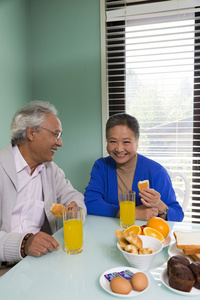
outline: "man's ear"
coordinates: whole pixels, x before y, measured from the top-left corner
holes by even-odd
[[[35,132],[34,128],[30,127],[27,127],[26,130],[26,132],[28,140],[33,141],[33,140],[34,130]]]

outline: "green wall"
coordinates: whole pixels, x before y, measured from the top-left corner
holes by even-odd
[[[58,110],[63,129],[63,147],[59,149],[55,157],[55,162],[65,171],[66,177],[70,180],[74,187],[83,192],[85,187],[88,183],[91,169],[95,159],[102,155],[101,126],[101,85],[100,62],[100,0],[78,0],[74,1],[68,0],[12,0],[0,1],[0,17],[7,6],[7,16],[1,23],[0,29],[1,35],[5,35],[13,49],[10,58],[5,50],[0,49],[1,57],[5,55],[10,66],[12,75],[5,79],[5,85],[4,92],[1,91],[1,102],[6,104],[0,114],[6,119],[6,129],[10,126],[10,117],[16,109],[24,103],[33,100],[49,101],[55,105]],[[9,140],[6,134],[2,130],[2,125],[5,125],[1,117],[0,122],[1,133],[5,136],[1,145],[1,149],[5,144],[5,140]],[[0,69],[0,76],[9,69],[6,62],[4,67]],[[5,26],[12,27],[9,31]],[[10,89],[10,85],[15,88]],[[31,81],[30,86],[29,77]]]
[[[27,9],[27,4],[26,0],[0,0],[0,134],[0,148],[2,148],[10,142],[10,124],[13,116],[17,109],[23,105],[29,100],[31,99],[30,86],[29,48],[29,37]]]

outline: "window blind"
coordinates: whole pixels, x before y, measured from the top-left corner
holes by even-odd
[[[104,73],[102,82],[104,91],[103,100],[103,107],[108,109],[108,114],[103,110],[103,121],[104,125],[109,115],[121,112],[126,112],[136,117],[140,124],[140,138],[138,152],[161,163],[166,169],[182,171],[189,179],[191,186],[190,200],[185,215],[184,221],[200,222],[200,79],[200,0],[144,1],[128,1],[107,0],[102,7],[105,15],[105,31],[102,29],[102,40],[105,44],[103,51],[102,69]],[[183,188],[182,183],[178,180],[174,185]]]

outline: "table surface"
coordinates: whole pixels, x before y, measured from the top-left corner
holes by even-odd
[[[47,300],[69,299],[73,300],[78,299],[96,300],[103,299],[114,299],[113,295],[106,292],[100,285],[99,280],[102,273],[111,268],[120,267],[131,267],[120,252],[116,245],[115,229],[120,229],[119,220],[120,219],[88,215],[83,226],[84,238],[84,249],[82,253],[75,255],[69,255],[64,252],[63,232],[62,228],[53,235],[60,244],[61,249],[38,258],[28,256],[0,278],[0,299],[5,300],[15,299],[16,300],[49,299]],[[166,268],[166,262],[168,258],[168,251],[169,245],[163,249],[153,262],[150,269],[146,272],[150,279],[150,286],[147,291],[130,299],[135,298],[139,300],[150,298],[155,300],[160,299],[165,300],[182,299],[183,296],[175,293],[163,285],[160,279],[160,274],[162,270]],[[171,230],[171,244],[175,242],[173,235],[173,230],[192,231],[200,231],[200,224],[178,223],[168,222]],[[135,224],[142,225],[147,223],[144,221],[136,220]],[[194,299],[199,299],[199,295],[191,298]],[[114,297],[119,299],[124,297]]]

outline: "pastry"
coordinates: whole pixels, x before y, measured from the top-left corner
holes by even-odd
[[[53,215],[57,218],[58,218],[62,217],[62,213],[65,207],[66,206],[60,205],[62,204],[53,203],[50,210]]]
[[[169,285],[173,288],[182,291],[186,292],[190,292],[195,283],[195,278],[193,273],[188,266],[178,263],[173,265],[172,265],[170,269],[169,270]]]
[[[193,273],[196,281],[195,282],[194,286],[195,288],[200,289],[200,262],[194,262],[190,264],[189,267]]]
[[[142,248],[139,250],[139,254],[145,255],[148,254],[152,254],[153,253],[153,249],[150,247],[146,248]]]
[[[122,250],[125,250],[125,247],[130,243],[124,238],[123,233],[124,232],[117,229],[115,230],[115,234],[117,238],[118,243],[119,243]]]
[[[136,247],[138,250],[142,248],[143,246],[142,240],[141,240],[139,236],[131,232],[130,233],[126,232],[128,233],[124,233],[124,235],[123,235],[126,240],[131,244],[135,246],[136,246]]]
[[[127,245],[126,245],[124,250],[127,252],[134,254],[138,254],[138,250],[136,246],[129,244]]]
[[[188,258],[185,257],[180,255],[176,255],[174,256],[173,256],[168,260],[167,265],[167,273],[169,276],[169,272],[172,266],[176,264],[180,264],[184,265],[188,267],[190,263],[188,259]]]
[[[139,181],[138,183],[138,187],[139,191],[141,191],[147,188],[149,188],[149,180],[142,180],[144,181]]]
[[[132,254],[137,254],[144,255],[153,253],[153,249],[149,247],[143,248],[143,243],[141,238],[137,235],[132,232],[124,232],[120,230],[116,229],[115,232],[115,234],[117,238],[117,240],[122,250],[123,250]]]

